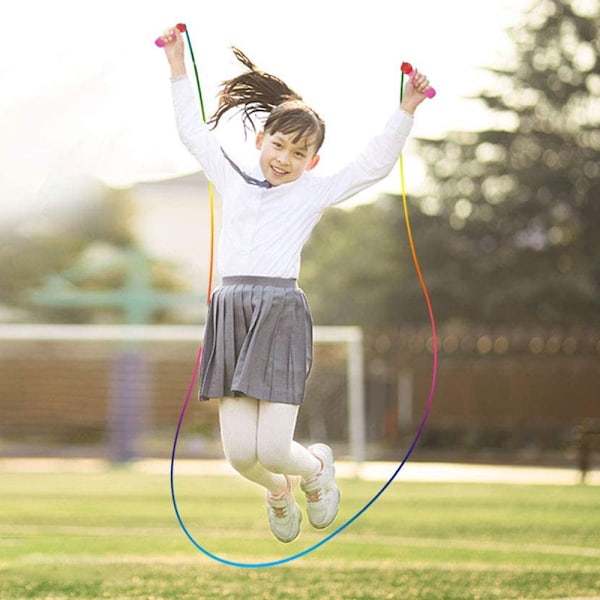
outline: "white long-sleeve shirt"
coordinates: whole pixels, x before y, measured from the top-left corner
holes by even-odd
[[[172,94],[178,131],[182,141],[202,167],[206,175],[213,183],[223,200],[223,220],[218,249],[218,268],[221,276],[262,276],[286,278],[297,278],[299,274],[302,248],[325,209],[350,197],[387,176],[396,163],[412,127],[414,117],[398,108],[388,121],[382,133],[372,139],[355,160],[334,174],[320,176],[312,170],[304,172],[299,179],[267,189],[247,183],[225,157],[216,138],[203,122],[189,78],[172,81]],[[258,164],[245,172],[259,180],[265,179]]]

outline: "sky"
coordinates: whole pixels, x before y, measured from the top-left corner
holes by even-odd
[[[260,67],[281,77],[321,114],[327,124],[327,135],[318,169],[332,170],[349,160],[384,122],[398,101],[401,61],[406,61],[428,74],[438,94],[418,109],[413,136],[441,138],[446,130],[484,128],[490,119],[478,102],[468,99],[482,89],[488,76],[483,68],[510,60],[510,45],[505,28],[518,22],[528,0],[412,0],[371,0],[367,3],[320,0],[280,3],[263,0],[118,0],[7,0],[0,5],[0,22],[4,23],[0,57],[0,219],[36,215],[54,194],[75,193],[81,181],[90,177],[116,187],[126,187],[142,181],[174,177],[195,171],[199,168],[180,142],[175,131],[166,59],[153,42],[166,28],[180,21],[187,25],[198,67],[207,113],[213,112],[219,82],[239,72],[230,48],[237,45]],[[229,151],[251,161],[251,144],[245,143],[240,122],[232,122],[219,133]],[[408,185],[423,175],[410,141],[405,151]]]

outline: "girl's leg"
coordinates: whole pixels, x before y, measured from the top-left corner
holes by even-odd
[[[299,534],[302,515],[293,495],[289,475],[298,475],[302,477],[301,486],[306,495],[309,520],[316,528],[323,528],[329,525],[337,514],[340,494],[333,480],[335,472],[331,450],[323,444],[317,444],[309,450],[293,440],[299,406],[261,401],[246,397],[221,399],[219,410],[223,446],[227,460],[241,475],[267,488],[267,502],[270,527],[275,536],[282,542],[290,542]]]
[[[322,465],[320,460],[306,448],[293,440],[299,406],[287,404],[270,402],[258,402],[258,416],[256,434],[256,452],[258,460],[265,469],[273,473],[280,473],[290,475],[298,475],[305,479],[311,478],[321,470]]]
[[[330,448],[323,444],[314,444],[308,449],[293,441],[298,406],[278,403],[260,402],[258,412],[257,447],[258,460],[269,471],[302,476],[301,487],[305,494],[307,503],[306,507],[309,520],[314,527],[320,529],[325,528],[333,522],[338,512],[340,497],[339,489],[334,481],[335,473],[333,454]]]
[[[258,459],[257,445],[258,433],[259,408],[262,403],[255,399],[246,397],[228,397],[220,399],[219,408],[219,414],[222,443],[226,459],[233,468],[246,478],[268,489],[271,494],[276,496],[284,492],[287,488],[287,480],[283,475],[271,472],[261,465]]]

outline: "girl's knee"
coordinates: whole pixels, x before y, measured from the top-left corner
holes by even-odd
[[[235,470],[241,474],[243,474],[249,471],[254,468],[258,461],[256,455],[248,455],[230,454],[226,453],[225,456],[227,461],[231,466]]]
[[[236,471],[243,473],[253,468],[258,463],[257,455],[254,447],[241,445],[230,445],[224,444],[223,448],[226,460]]]
[[[260,444],[257,451],[257,458],[261,465],[267,470],[273,473],[285,473],[287,468],[289,465],[289,448],[287,451],[281,448],[277,448],[276,446],[265,446],[261,447]]]

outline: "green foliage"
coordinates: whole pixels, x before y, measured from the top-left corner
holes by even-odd
[[[380,198],[377,202],[357,207],[349,211],[335,209],[325,214],[304,250],[301,284],[308,295],[316,323],[331,325],[360,325],[368,328],[397,327],[408,325],[428,325],[429,319],[423,295],[411,255],[401,197],[391,195]],[[430,296],[435,300],[436,317],[441,321],[469,317],[469,288],[462,284],[464,277],[464,266],[450,257],[448,250],[452,245],[461,244],[459,236],[440,219],[427,216],[417,210],[409,198],[410,221],[419,262],[424,275]]]
[[[600,321],[600,77],[600,3],[569,0],[542,0],[522,14],[523,23],[511,32],[515,51],[502,68],[489,68],[494,83],[480,97],[496,125],[482,132],[452,131],[439,140],[419,140],[420,154],[428,170],[428,188],[422,197],[410,199],[411,222],[419,259],[439,323],[455,320],[474,323],[540,325],[581,325]],[[411,266],[400,199],[389,197],[372,206],[324,216],[305,252],[303,284],[309,293],[317,321],[323,323],[357,323],[367,327],[426,323],[427,317],[418,283]]]
[[[600,240],[597,229],[600,224],[600,63],[597,56],[600,49],[600,4],[559,0],[546,0],[535,3],[523,17],[523,25],[511,31],[515,57],[502,69],[490,69],[496,79],[493,88],[481,94],[481,99],[503,125],[483,132],[452,132],[441,141],[420,140],[421,150],[431,178],[431,190],[421,201],[423,207],[455,230],[455,239],[445,248],[449,261],[458,266],[465,293],[465,313],[475,320],[491,322],[565,323],[598,321],[600,313]]]
[[[331,325],[361,324],[376,327],[405,318],[411,311],[404,305],[400,312],[398,303],[401,281],[412,275],[410,264],[407,260],[406,247],[398,238],[396,228],[390,226],[389,220],[397,218],[393,211],[378,204],[360,206],[351,211],[335,209],[325,213],[304,251],[301,283],[309,297],[315,322]],[[422,308],[418,303],[412,309],[418,311]]]

